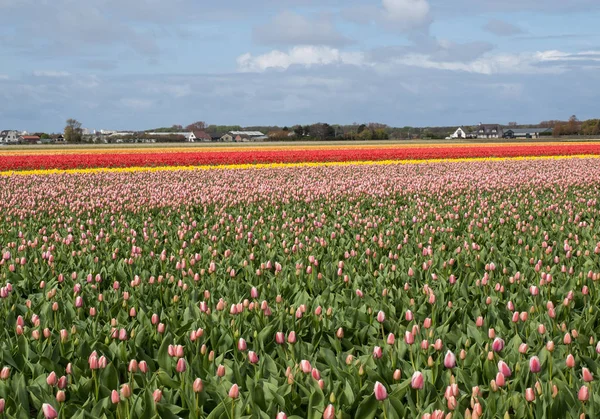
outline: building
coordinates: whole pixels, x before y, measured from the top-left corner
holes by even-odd
[[[146,133],[144,134],[151,137],[166,136],[180,136],[184,137],[186,142],[195,142],[197,138],[195,134],[196,133],[189,131],[191,132],[152,132]]]
[[[462,138],[463,139],[467,138],[467,134],[462,127],[459,127],[454,133],[449,136],[450,139]]]
[[[474,133],[476,138],[484,139],[495,138],[503,138],[503,130],[501,126],[497,124],[481,124],[481,122]]]
[[[212,139],[211,135],[210,135],[204,131],[193,131],[194,136],[197,141],[201,141],[205,142],[208,141],[212,141]]]
[[[40,143],[40,137],[31,135],[22,135],[18,137],[18,142],[22,144],[36,144]]]
[[[509,128],[504,131],[503,138],[538,138],[541,136],[548,136],[552,135],[552,128]]]
[[[13,130],[4,130],[0,132],[0,144],[14,144],[18,143],[18,139],[20,135],[19,131]]]
[[[231,131],[221,137],[221,141],[228,142],[236,141],[237,142],[262,141],[268,139],[268,136],[259,131]]]

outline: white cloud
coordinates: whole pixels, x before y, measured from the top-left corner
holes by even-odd
[[[308,17],[293,12],[285,11],[274,17],[268,24],[264,24],[254,29],[253,34],[254,39],[261,44],[270,45],[324,45],[335,46],[346,45],[353,42],[341,34],[335,27],[330,16]]]
[[[392,61],[393,65],[400,65],[431,69],[487,75],[502,74],[559,74],[566,71],[566,64],[573,61],[584,62],[600,62],[600,51],[588,51],[576,53],[570,53],[554,50],[537,52],[528,52],[516,54],[486,54],[476,59],[467,61],[454,61],[446,59],[437,59],[432,55],[416,53],[410,53],[396,57]],[[554,65],[543,65],[545,64],[556,64]]]
[[[271,68],[282,69],[286,69],[294,65],[298,65],[307,67],[324,65],[341,64],[359,66],[365,64],[364,55],[362,52],[344,52],[334,48],[322,46],[297,46],[286,52],[275,50],[265,54],[257,56],[247,53],[237,58],[238,69],[243,72],[260,72]]]
[[[135,110],[145,110],[150,108],[154,105],[154,101],[150,100],[143,99],[129,98],[125,98],[120,100],[120,103],[126,107]]]
[[[48,77],[52,78],[63,77],[68,77],[72,75],[68,72],[64,71],[41,70],[33,71],[33,75],[36,77]]]
[[[407,27],[414,27],[419,26],[429,19],[430,6],[427,0],[382,0],[382,5],[387,19],[397,22]]]

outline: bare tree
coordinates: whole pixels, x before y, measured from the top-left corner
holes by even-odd
[[[188,131],[201,131],[206,129],[206,123],[203,121],[198,121],[186,126],[185,130]]]

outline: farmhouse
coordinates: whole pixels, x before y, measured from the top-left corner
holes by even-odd
[[[25,135],[21,135],[23,136],[19,136],[18,141],[19,143],[24,144],[36,144],[40,142],[40,138],[39,136]]]
[[[505,138],[538,138],[541,136],[547,136],[552,134],[552,128],[526,128],[522,129],[518,128],[510,128],[505,130],[503,136]]]
[[[503,130],[501,126],[497,124],[482,124],[480,123],[474,134],[475,134],[476,138],[484,139],[489,138],[503,138]]]
[[[451,134],[449,138],[454,139],[459,138],[463,138],[463,139],[467,138],[467,134],[462,127],[460,127],[452,134]]]
[[[266,135],[259,131],[231,131],[221,137],[221,141],[228,142],[232,142],[234,141],[239,142],[258,141],[262,141],[268,138]]]
[[[18,131],[14,130],[4,130],[0,132],[0,144],[16,144],[20,135]]]

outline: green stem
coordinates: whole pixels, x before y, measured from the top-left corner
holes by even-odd
[[[383,413],[384,419],[387,419],[386,404],[384,400],[382,405],[383,407]]]

